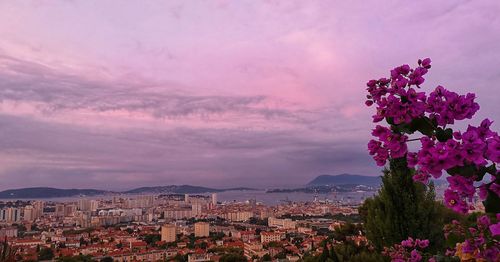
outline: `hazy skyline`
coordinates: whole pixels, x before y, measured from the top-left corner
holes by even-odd
[[[372,109],[364,107],[365,83],[369,79],[386,75],[392,67],[406,63],[414,65],[418,58],[431,57],[434,63],[423,89],[429,91],[439,84],[459,93],[476,92],[481,109],[471,124],[476,124],[486,117],[494,120],[493,129],[500,130],[500,16],[500,1],[485,1],[105,1],[2,1],[0,7],[0,189],[34,186],[119,189],[150,185],[189,184],[217,187],[242,186],[258,187],[303,184],[320,174],[348,173],[377,176],[380,172],[367,153],[366,144],[370,136]]]

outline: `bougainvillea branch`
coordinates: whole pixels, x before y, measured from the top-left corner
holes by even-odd
[[[445,237],[450,248],[448,250],[448,255],[459,257],[461,261],[499,261],[500,257],[500,253],[499,232],[494,229],[500,225],[500,214],[492,218],[486,215],[482,215],[477,218],[476,222],[471,225],[465,225],[455,220],[444,228]]]
[[[388,159],[407,158],[408,166],[415,169],[414,180],[426,184],[431,177],[438,178],[447,173],[449,186],[444,195],[446,205],[457,212],[466,213],[471,209],[473,197],[477,193],[484,202],[487,213],[500,213],[500,173],[497,169],[497,165],[500,161],[500,138],[497,132],[491,130],[492,121],[484,119],[478,127],[469,125],[465,131],[453,130],[450,126],[461,120],[471,119],[480,107],[475,101],[476,96],[471,93],[460,95],[446,89],[442,86],[438,86],[428,94],[421,91],[421,86],[425,81],[424,77],[431,67],[431,59],[427,58],[419,61],[417,67],[412,69],[409,65],[399,66],[390,71],[390,77],[367,81],[368,93],[366,106],[376,106],[376,112],[373,116],[373,123],[379,123],[385,120],[387,125],[377,125],[371,134],[376,138],[369,141],[368,148],[370,154],[379,166],[385,165]],[[418,140],[409,137],[417,132],[425,136],[418,139],[422,145],[417,152],[409,152],[407,142]],[[474,184],[481,183],[478,187]]]
[[[395,245],[389,248],[385,248],[383,255],[390,257],[392,262],[412,262],[431,261],[435,261],[433,257],[428,254],[424,254],[423,251],[425,249],[429,246],[429,240],[414,239],[410,237],[408,239],[404,240],[399,244],[395,244]]]

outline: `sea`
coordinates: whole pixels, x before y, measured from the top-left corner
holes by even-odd
[[[323,201],[327,201],[350,205],[355,205],[361,203],[367,198],[372,196],[377,192],[373,191],[338,192],[325,194],[318,194],[298,192],[284,193],[268,193],[263,190],[237,190],[233,191],[217,192],[217,197],[218,201],[223,203],[240,202],[244,202],[254,200],[257,202],[270,206],[274,206],[285,203]],[[0,201],[33,200],[38,200],[56,202],[75,202],[82,198],[89,199],[111,199],[116,196],[124,198],[132,198],[137,195],[98,195],[94,196],[76,196],[72,197],[50,198],[22,199],[0,199]],[[204,195],[208,196],[211,194],[191,194],[194,195]]]

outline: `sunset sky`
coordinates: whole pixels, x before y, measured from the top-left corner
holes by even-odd
[[[439,84],[459,93],[476,92],[481,109],[476,118],[468,123],[476,124],[486,117],[494,120],[493,129],[500,131],[500,1],[123,1],[0,1],[0,189],[37,186],[80,188],[122,189],[143,186],[175,184],[187,184],[217,187],[246,186],[261,187],[302,185],[318,175],[347,173],[378,176],[380,172],[367,153],[366,144],[370,137],[372,108],[364,107],[365,83],[372,78],[386,76],[392,67],[406,63],[414,65],[418,58],[430,57],[434,62],[423,89],[429,91]]]

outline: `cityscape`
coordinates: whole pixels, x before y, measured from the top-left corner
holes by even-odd
[[[47,259],[84,255],[102,261],[107,258],[113,261],[153,261],[174,259],[180,256],[187,261],[216,261],[225,254],[232,253],[243,256],[250,260],[264,257],[288,259],[290,261],[298,261],[306,253],[321,253],[320,245],[327,237],[327,233],[350,223],[354,226],[360,221],[358,213],[359,203],[348,205],[339,201],[317,200],[306,202],[287,202],[274,206],[269,206],[252,199],[242,202],[219,202],[217,192],[206,195],[175,194],[165,195],[141,195],[130,197],[113,196],[108,199],[90,199],[82,197],[69,202],[47,201],[0,201],[0,237],[9,239],[13,246],[18,249],[18,255],[23,260],[37,260],[41,254],[51,254]],[[366,242],[366,238],[358,230],[350,229],[348,238],[360,244]]]

